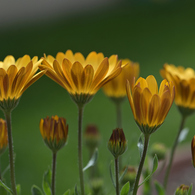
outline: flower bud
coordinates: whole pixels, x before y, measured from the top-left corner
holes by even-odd
[[[154,143],[151,148],[150,155],[152,158],[156,155],[154,154],[156,154],[159,161],[162,160],[164,160],[166,156],[166,153],[167,149],[164,144],[160,143]]]
[[[131,166],[126,166],[128,167],[124,167],[123,171],[122,169],[122,174],[127,168],[127,171],[121,181],[123,186],[125,184],[129,181],[130,185],[130,186],[134,186],[133,185],[135,181],[137,172],[135,167]]]
[[[2,119],[0,119],[0,155],[4,152],[7,147],[8,143],[8,139],[7,126],[6,121]]]
[[[93,194],[100,194],[100,192],[101,192],[103,188],[104,182],[102,178],[94,178],[90,180],[91,187],[93,192]]]
[[[191,147],[192,159],[193,165],[195,168],[195,136],[194,136],[191,143]]]
[[[175,194],[176,195],[188,195],[189,186],[187,186],[183,184],[181,186],[176,189]]]
[[[54,152],[56,152],[64,146],[67,140],[68,132],[68,125],[66,125],[66,119],[61,117],[55,116],[50,117],[52,118],[46,117],[45,119],[41,119],[40,124],[40,131],[43,138],[47,146]]]
[[[116,128],[113,132],[108,143],[108,148],[115,158],[119,158],[117,157],[121,155],[126,151],[127,147],[127,144],[123,130],[123,129]]]
[[[95,125],[88,125],[86,128],[86,130],[84,134],[84,139],[86,146],[92,150],[92,151],[99,145],[100,139],[100,135],[98,129]]]

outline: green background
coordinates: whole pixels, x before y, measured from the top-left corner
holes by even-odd
[[[118,54],[119,58],[127,58],[140,63],[140,76],[145,78],[150,74],[154,75],[159,83],[162,79],[159,72],[165,62],[170,63],[194,68],[195,62],[195,14],[194,9],[195,3],[192,1],[174,1],[162,3],[156,1],[156,3],[131,3],[126,1],[121,4],[91,13],[87,13],[66,18],[60,18],[43,23],[38,22],[30,24],[18,25],[16,24],[9,28],[5,29],[1,29],[0,34],[1,45],[0,60],[2,60],[8,55],[12,55],[16,58],[28,54],[32,57],[36,55],[42,57],[44,53],[55,56],[60,51],[65,52],[68,48],[75,52],[81,52],[86,56],[90,51],[102,52],[108,57],[113,54]],[[56,186],[57,194],[62,194],[67,188],[73,188],[76,183],[79,184],[78,176],[77,149],[77,107],[70,98],[66,90],[61,87],[45,76],[43,77],[26,90],[22,96],[18,106],[12,113],[12,121],[14,148],[16,155],[15,165],[16,169],[16,179],[17,183],[21,184],[22,194],[28,195],[33,184],[41,186],[42,176],[44,172],[51,163],[51,152],[44,144],[39,129],[39,120],[48,116],[56,115],[65,117],[69,126],[69,131],[68,144],[58,153],[57,162]],[[101,172],[107,185],[107,194],[111,194],[113,187],[109,175],[108,167],[112,157],[110,153],[107,149],[107,143],[113,129],[116,128],[116,117],[114,104],[100,90],[94,97],[90,103],[85,106],[84,114],[83,129],[88,124],[96,124],[101,134],[101,144],[99,148],[99,157],[98,161]],[[133,116],[127,99],[122,106],[123,127],[128,143],[128,149],[124,156],[124,164],[135,164],[139,162],[139,157],[136,143],[141,133],[135,124]],[[164,123],[157,132],[151,136],[151,143],[156,142],[164,142],[169,148],[175,137],[180,121],[180,116],[175,105],[173,105]],[[188,118],[186,124],[190,129],[186,142],[190,142],[194,134],[194,115]],[[2,170],[8,165],[8,150],[1,158]],[[83,150],[84,154],[83,160],[85,165],[88,160],[88,152],[84,146]],[[10,187],[9,176],[9,172],[5,176]],[[87,180],[87,171],[85,175]],[[2,113],[0,117],[4,117]]]

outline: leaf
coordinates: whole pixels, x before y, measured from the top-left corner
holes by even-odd
[[[128,167],[126,167],[126,168],[122,174],[119,179],[119,184],[121,180],[122,180],[128,169]]]
[[[21,187],[19,183],[16,187],[17,195],[21,195]]]
[[[43,194],[40,188],[35,185],[33,185],[31,189],[31,191],[32,195],[43,195]]]
[[[143,142],[144,144],[143,139],[143,134],[141,134],[139,140],[137,144],[138,150],[139,148],[140,158],[141,158],[143,151],[144,147]]]
[[[111,166],[112,162],[111,160],[109,167],[110,173],[110,175],[111,179],[114,186],[115,188],[116,186],[115,181],[113,175]]]
[[[144,180],[140,185],[139,183],[139,187],[148,180],[149,180],[149,179],[156,170],[157,170],[158,166],[158,159],[156,153],[153,160],[153,166],[152,171]]]
[[[52,195],[51,188],[51,180],[52,174],[50,168],[48,168],[48,170],[44,173],[42,186],[43,188],[44,193],[47,195]]]
[[[74,195],[79,195],[77,188],[77,185],[75,185],[75,191]]]
[[[192,194],[192,190],[193,186],[191,183],[189,190],[188,191],[188,195],[191,195]]]
[[[11,194],[13,194],[11,189],[8,187],[0,180],[0,186],[2,186],[5,190]]]
[[[189,130],[189,128],[185,128],[181,131],[180,135],[178,139],[178,143],[180,143],[185,140],[188,134]]]
[[[98,148],[96,148],[91,158],[88,163],[83,169],[83,171],[87,170],[89,167],[94,166],[97,160],[98,156]]]
[[[0,186],[0,195],[7,195],[7,192],[4,187]]]
[[[128,182],[124,185],[123,186],[121,190],[120,195],[128,195],[128,194],[130,190],[130,183]]]
[[[161,184],[157,181],[155,181],[154,184],[155,184],[155,188],[158,194],[159,195],[165,195],[165,190]]]
[[[70,189],[66,191],[63,195],[70,195]]]

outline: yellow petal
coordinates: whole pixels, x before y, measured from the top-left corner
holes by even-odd
[[[135,111],[136,116],[135,120],[136,119],[138,123],[142,124],[143,122],[142,114],[142,110],[140,102],[141,102],[141,97],[142,89],[140,87],[136,86],[135,87],[133,94],[133,99]]]
[[[75,59],[72,51],[71,50],[67,50],[65,54],[65,58],[69,60],[72,64],[75,62]]]
[[[86,93],[89,93],[89,90],[93,80],[94,72],[93,67],[91,65],[87,65],[84,69],[82,76],[82,87],[83,91],[86,91]]]
[[[158,117],[161,105],[161,101],[159,96],[156,94],[154,94],[151,99],[150,104],[149,102],[148,118],[149,126],[152,126],[159,125],[156,121],[156,120]]]
[[[148,76],[146,79],[146,83],[147,81],[148,87],[149,89],[152,94],[158,94],[158,86],[156,80],[153,75]]]
[[[147,87],[148,87],[148,85],[145,79],[141,77],[136,81],[136,84],[134,85],[138,85],[139,83],[140,88],[143,89]]]

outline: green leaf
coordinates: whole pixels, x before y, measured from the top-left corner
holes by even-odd
[[[7,192],[4,187],[0,186],[0,195],[7,195]]]
[[[149,180],[149,179],[152,175],[157,169],[158,167],[158,160],[157,155],[155,155],[153,161],[153,167],[152,171],[144,180],[139,186],[139,187],[148,180]]]
[[[119,179],[119,184],[121,180],[122,180],[128,169],[128,167],[126,167],[126,168],[122,174]]]
[[[74,190],[75,188],[74,193],[75,191],[74,195],[79,195],[77,188],[77,185],[75,185],[75,186]]]
[[[40,188],[35,185],[33,185],[31,189],[31,191],[32,195],[43,195],[43,194]]]
[[[98,156],[98,148],[96,148],[91,158],[88,163],[83,169],[83,171],[87,170],[89,167],[94,166],[97,160]]]
[[[111,180],[114,186],[115,188],[116,186],[116,185],[113,175],[111,166],[112,162],[111,160],[109,167]]]
[[[128,194],[130,190],[130,183],[128,182],[124,185],[123,186],[121,190],[120,195],[128,195]]]
[[[178,143],[180,143],[185,140],[188,134],[189,130],[189,128],[185,128],[181,131],[180,135],[178,139]]]
[[[155,184],[155,188],[158,194],[159,195],[165,195],[165,190],[161,184],[157,181],[155,181],[154,184]]]
[[[44,173],[42,186],[43,188],[44,193],[47,195],[52,195],[51,188],[51,180],[52,174],[50,168],[48,168],[48,170]]]
[[[144,147],[143,136],[143,134],[141,134],[139,140],[137,144],[138,149],[139,149],[140,157],[141,159],[143,151]]]
[[[191,183],[189,190],[188,191],[188,195],[191,195],[192,194],[192,190],[193,186]]]
[[[13,194],[11,189],[8,187],[0,180],[0,186],[2,186],[5,190],[11,194]]]
[[[21,187],[19,183],[17,186],[16,184],[16,190],[18,195],[21,195]]]
[[[70,195],[70,189],[66,191],[63,195]]]

